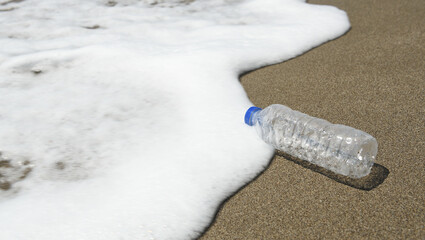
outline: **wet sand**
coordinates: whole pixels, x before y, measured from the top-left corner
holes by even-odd
[[[357,181],[339,176],[280,153],[276,155],[265,172],[225,202],[221,207],[214,222],[201,239],[205,240],[216,239],[425,239],[425,85],[425,5],[423,0],[402,1],[398,0],[316,0],[308,2],[315,4],[326,4],[335,6],[346,11],[350,18],[352,28],[346,35],[318,47],[298,57],[283,63],[256,70],[241,77],[241,81],[253,103],[262,108],[274,103],[284,104],[296,110],[337,123],[348,125],[366,131],[377,138],[379,145],[379,153],[371,175]]]

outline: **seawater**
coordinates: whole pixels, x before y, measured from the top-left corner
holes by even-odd
[[[194,1],[164,0],[73,0],[32,0],[16,1],[0,0],[0,240],[38,239],[185,239],[197,237],[210,223],[221,201],[254,177],[265,168],[274,150],[262,142],[253,129],[243,123],[244,112],[252,104],[237,79],[242,72],[289,59],[342,34],[350,27],[345,13],[333,7],[308,4],[299,0],[198,0]]]

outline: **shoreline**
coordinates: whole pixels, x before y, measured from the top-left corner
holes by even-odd
[[[376,184],[370,189],[357,188],[289,159],[284,154],[276,155],[265,172],[226,201],[221,207],[214,222],[200,239],[362,239],[383,239],[387,238],[404,239],[419,239],[425,237],[425,206],[425,190],[422,184],[425,180],[424,149],[423,142],[425,89],[424,35],[425,28],[421,22],[425,8],[420,0],[404,2],[393,0],[384,3],[379,1],[315,0],[308,3],[332,5],[346,11],[351,21],[352,29],[342,37],[324,44],[300,56],[282,63],[255,70],[242,76],[241,82],[252,102],[259,107],[265,107],[276,102],[310,115],[363,130],[377,138],[379,147],[376,165],[381,171],[380,179],[371,179],[368,184]]]

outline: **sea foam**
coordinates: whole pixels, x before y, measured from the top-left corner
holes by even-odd
[[[161,1],[147,0],[44,0],[0,1],[0,240],[45,239],[185,239],[197,237],[210,223],[220,203],[244,184],[251,180],[265,168],[273,154],[273,149],[262,142],[253,130],[243,123],[244,111],[252,105],[237,78],[245,71],[286,60],[343,34],[350,26],[345,13],[333,7],[312,5],[299,0],[165,0]]]

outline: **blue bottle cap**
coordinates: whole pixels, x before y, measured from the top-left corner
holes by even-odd
[[[246,124],[253,127],[254,123],[252,118],[255,112],[262,110],[263,109],[254,106],[252,107],[250,107],[247,111],[244,118]]]

